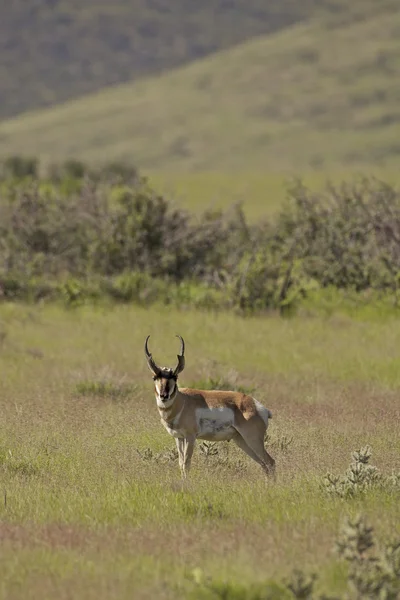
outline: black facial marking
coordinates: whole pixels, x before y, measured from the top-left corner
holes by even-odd
[[[170,394],[176,391],[171,388],[175,387],[170,383],[172,379],[176,385],[177,378],[172,369],[166,368],[162,368],[157,374],[153,376],[153,381],[157,381],[160,382],[156,386],[156,391],[158,395],[161,400],[166,401],[170,398]]]
[[[163,371],[158,374],[153,376],[153,380],[155,381],[159,379],[172,380],[177,381],[177,376],[171,371]]]
[[[159,395],[161,399],[168,399],[171,391],[170,386],[170,384],[171,378],[162,378],[161,381],[159,388]]]

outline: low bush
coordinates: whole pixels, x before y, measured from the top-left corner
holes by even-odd
[[[369,463],[372,453],[370,446],[366,446],[352,453],[353,461],[343,475],[335,475],[331,473],[327,473],[322,483],[322,487],[329,495],[347,499],[355,497],[367,493],[370,489],[383,488],[398,493],[400,490],[400,472],[393,473],[389,476],[382,473],[374,466]]]
[[[374,179],[365,179],[336,187],[328,185],[322,193],[312,193],[298,182],[289,189],[287,201],[274,221],[249,224],[240,206],[236,205],[227,211],[208,211],[196,218],[153,191],[136,170],[125,165],[112,164],[96,171],[77,161],[69,161],[57,169],[54,165],[47,178],[39,178],[37,161],[12,156],[1,168],[0,199],[0,290],[4,298],[40,299],[57,296],[70,305],[103,297],[125,302],[151,303],[155,301],[208,308],[234,308],[246,313],[257,310],[278,309],[283,314],[291,314],[309,294],[325,288],[343,290],[358,294],[371,290],[389,294],[397,304],[400,276],[400,193],[392,186]]]

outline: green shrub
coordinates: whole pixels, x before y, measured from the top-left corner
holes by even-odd
[[[301,258],[305,275],[317,281],[323,286],[333,285],[338,288],[347,288],[359,291],[372,287],[376,289],[389,288],[397,290],[400,271],[400,194],[392,186],[371,178],[352,183],[344,183],[338,187],[328,185],[323,193],[318,194],[309,192],[301,183],[295,184],[289,192],[288,201],[279,216],[277,226],[277,243],[283,243],[284,239],[296,240],[294,252],[297,258]]]
[[[205,575],[201,569],[195,568],[187,577],[189,584],[189,588],[185,597],[202,600],[277,600],[275,599],[289,600],[293,597],[284,584],[280,585],[272,581],[259,584],[253,584],[247,585],[234,582],[213,580]]]
[[[382,549],[375,550],[375,542],[372,527],[367,524],[365,517],[359,515],[355,518],[346,520],[343,525],[336,546],[339,556],[349,562],[349,570],[348,579],[350,588],[356,598],[395,600],[400,597],[400,540],[396,540],[386,543]]]
[[[395,491],[400,491],[400,473],[393,473],[390,477],[379,472],[377,468],[369,464],[372,452],[370,446],[366,446],[352,453],[353,461],[343,475],[335,475],[328,473],[325,477],[322,483],[323,489],[330,495],[342,498],[350,498],[361,495],[372,489],[379,487]]]
[[[310,294],[316,299],[321,290],[343,290],[358,295],[373,291],[391,295],[397,306],[400,277],[400,193],[388,184],[370,178],[336,187],[329,185],[320,193],[312,193],[299,182],[289,189],[287,202],[274,221],[249,225],[240,206],[235,204],[229,211],[208,211],[197,217],[173,205],[169,200],[154,192],[134,168],[123,164],[111,164],[95,169],[73,159],[50,167],[47,179],[37,179],[38,166],[28,158],[12,157],[2,164],[3,181],[0,186],[0,282],[4,298],[36,298],[29,281],[48,281],[47,288],[43,288],[37,297],[52,296],[57,289],[60,297],[70,306],[100,295],[122,302],[152,303],[159,302],[210,309],[229,308],[248,313],[273,309],[284,315],[292,315]],[[96,290],[90,290],[92,280]]]
[[[38,169],[39,163],[37,158],[33,157],[11,156],[3,160],[0,171],[1,178],[5,179],[9,178],[13,179],[34,178],[38,177]]]

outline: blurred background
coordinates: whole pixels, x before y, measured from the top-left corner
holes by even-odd
[[[283,173],[321,171],[333,173],[367,168],[395,170],[400,152],[400,43],[400,13],[397,0],[226,0],[112,0],[65,0],[3,1],[0,23],[0,156],[27,154],[38,156],[43,162],[73,157],[89,161],[124,160],[155,176],[157,183],[173,187],[176,193],[190,197],[199,180],[187,180],[187,173],[214,171],[214,180],[203,178],[201,183],[223,196],[226,192],[224,178],[215,174],[230,171]],[[175,173],[186,174],[177,179]]]

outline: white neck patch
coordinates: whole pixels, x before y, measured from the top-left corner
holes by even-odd
[[[166,409],[170,408],[173,404],[175,399],[175,389],[174,392],[172,399],[171,396],[168,400],[164,401],[164,400],[160,398],[160,397],[156,392],[156,398],[157,406],[160,408]]]

